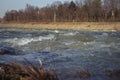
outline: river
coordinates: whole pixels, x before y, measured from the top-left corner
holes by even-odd
[[[113,70],[120,70],[120,31],[81,31],[73,30],[53,29],[49,29],[23,28],[2,27],[1,27],[0,28],[0,49],[6,49],[10,50],[10,54],[0,55],[0,63],[9,63],[13,60],[17,61],[21,63],[24,63],[24,57],[35,65],[39,64],[38,63],[38,59],[42,59],[41,60],[45,68],[49,68],[51,66],[53,67],[57,74],[60,80],[79,80],[81,79],[73,76],[73,75],[76,71],[80,71],[81,70],[86,69],[92,73],[93,74],[91,77],[83,79],[86,80],[120,80],[117,78],[110,78],[103,75],[104,70],[110,69]]]

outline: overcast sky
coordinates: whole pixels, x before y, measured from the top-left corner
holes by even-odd
[[[54,1],[61,1],[61,2],[65,2],[65,1],[72,1],[72,0],[0,0],[0,17],[3,17],[5,13],[7,10],[13,10],[14,9],[14,10],[24,9],[26,5],[26,4],[31,4],[31,5],[38,6],[38,7],[43,7],[43,6],[46,6],[47,4],[52,4]],[[73,1],[74,1],[74,0]]]

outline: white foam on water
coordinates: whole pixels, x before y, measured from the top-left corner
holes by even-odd
[[[14,44],[12,45],[17,45],[22,46],[32,42],[35,42],[45,40],[50,40],[55,38],[55,36],[51,34],[50,34],[46,36],[33,37],[32,39],[31,37],[25,38],[19,38],[7,39],[3,41],[6,42]]]
[[[74,41],[70,42],[63,42],[63,44],[67,45],[65,46],[71,45],[75,43]]]
[[[112,47],[116,48],[117,50],[117,48],[116,44],[112,43],[107,44],[102,42],[93,41],[91,42],[79,42],[79,44],[83,46],[85,50],[92,50],[103,49],[101,48],[105,49],[104,48],[106,49]]]
[[[24,45],[29,43],[34,40],[31,38],[14,38],[12,39],[6,39],[4,42],[12,43],[14,45]]]
[[[65,33],[64,36],[73,36],[77,34],[79,32],[68,32],[70,33]]]
[[[107,47],[105,48],[112,46],[109,44],[102,44],[99,46],[104,48]]]
[[[46,40],[50,40],[55,38],[55,36],[51,34],[50,34],[46,36],[39,36],[38,41]]]
[[[55,33],[59,33],[59,31],[58,30],[54,30]]]

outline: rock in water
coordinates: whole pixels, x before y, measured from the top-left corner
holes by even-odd
[[[16,53],[15,54],[15,49],[10,47],[0,47],[0,55],[8,54],[11,55],[15,55]]]

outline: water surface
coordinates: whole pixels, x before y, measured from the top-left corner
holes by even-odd
[[[86,80],[119,80],[119,78],[110,78],[103,75],[103,71],[107,69],[118,70],[120,69],[120,31],[78,31],[72,30],[52,29],[36,29],[30,28],[28,29],[24,28],[0,27],[0,48],[5,48],[9,50],[12,50],[14,54],[12,54],[0,55],[0,62],[3,63],[8,63],[13,60],[15,60],[24,63],[24,58],[28,59],[30,61],[35,65],[37,65],[38,61],[38,59],[41,59],[45,68],[47,68],[51,66],[54,67],[55,70],[60,80],[80,80],[80,79],[73,76],[73,74],[77,71],[79,71],[85,69],[89,70],[93,75],[88,78],[83,79]]]

